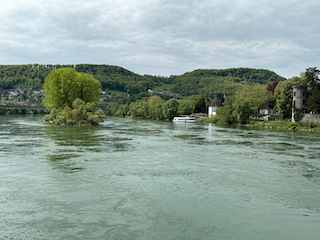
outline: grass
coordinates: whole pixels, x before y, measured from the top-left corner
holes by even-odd
[[[283,121],[250,121],[250,123],[246,126],[253,127],[269,129],[291,131],[320,131],[320,124],[312,123],[314,122],[308,123],[295,123]]]
[[[105,92],[110,92],[112,95],[117,96],[121,96],[126,94],[128,93],[120,91],[112,90],[108,90]]]
[[[295,123],[284,121],[251,121],[247,124],[234,124],[235,126],[239,125],[240,126],[245,126],[258,129],[267,129],[281,131],[303,131],[320,132],[320,124],[314,123],[313,122],[307,123]],[[216,122],[212,119],[197,119],[197,122],[206,123],[214,123]]]
[[[162,84],[161,86],[157,86],[152,90],[161,91],[165,91],[163,90],[171,91],[173,87],[173,85],[171,84]]]

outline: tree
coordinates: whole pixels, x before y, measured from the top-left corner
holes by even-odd
[[[214,118],[214,121],[221,124],[231,124],[236,122],[236,118],[234,117],[233,113],[235,109],[234,108],[235,97],[233,96],[227,96],[221,107],[217,109],[217,114]]]
[[[272,92],[273,95],[275,90],[275,89],[279,82],[280,81],[276,81],[274,82],[269,84],[266,89],[267,91]]]
[[[292,113],[292,108],[293,90],[293,86],[296,85],[306,85],[306,80],[300,77],[292,77],[285,81],[279,82],[275,90],[274,97],[276,102],[275,105],[275,109],[279,114],[283,115],[283,118],[290,118]]]
[[[72,103],[73,103],[75,99],[79,98],[85,102],[98,102],[101,91],[100,83],[92,76],[88,74],[76,72],[74,68],[62,68],[60,69],[52,70],[50,74],[45,78],[44,88],[45,98],[43,101],[44,106],[49,109],[58,108],[62,108],[66,106],[72,107]]]
[[[226,97],[225,101],[222,106],[217,111],[217,115],[215,121],[220,123],[224,123],[231,124],[236,122],[237,117],[241,123],[247,123],[249,120],[249,116],[255,112],[259,110],[259,108],[267,102],[273,99],[272,93],[267,91],[264,85],[257,84],[252,86],[248,86],[239,91],[237,91],[234,97]]]
[[[308,87],[308,93],[307,106],[307,110],[315,112],[320,112],[320,81],[319,77],[320,71],[315,67],[310,68],[306,69],[305,76]]]
[[[153,96],[148,99],[149,109],[149,118],[158,120],[162,120],[163,118],[163,112],[162,105],[164,101],[163,100],[160,96]]]
[[[183,99],[181,101],[180,99],[178,110],[178,114],[183,115],[187,115],[192,113],[193,111],[192,103]]]
[[[192,95],[190,98],[191,103],[192,101],[193,112],[196,113],[205,113],[207,112],[206,107],[205,99],[202,96],[198,95]]]
[[[73,101],[72,107],[66,106],[63,110],[59,111],[54,108],[51,110],[50,114],[45,115],[43,118],[44,121],[49,121],[55,123],[59,125],[84,125],[82,124],[96,125],[100,122],[103,122],[103,119],[107,117],[101,109],[95,111],[95,104],[91,102],[86,103],[79,98],[78,98]]]
[[[258,110],[263,105],[268,101],[271,101],[273,98],[272,93],[267,91],[265,87],[265,86],[257,84],[252,86],[250,85],[245,87],[241,90],[236,92],[235,96],[236,100],[236,102],[241,102],[246,101],[248,102],[247,106],[250,106],[250,109],[251,113],[252,113]],[[234,103],[237,104],[239,103]]]
[[[163,115],[165,119],[170,120],[172,120],[177,113],[179,104],[177,100],[173,98],[171,98],[162,104],[163,111]]]

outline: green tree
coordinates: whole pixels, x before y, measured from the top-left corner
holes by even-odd
[[[320,112],[320,81],[319,77],[320,71],[315,67],[311,67],[313,68],[308,68],[304,74],[305,76],[308,87],[308,91],[307,108],[308,111]]]
[[[234,111],[233,109],[232,115],[236,118],[238,118],[239,116],[240,123],[243,124],[247,123],[249,120],[249,116],[254,112],[253,110],[251,101],[248,99],[243,99],[240,101],[236,100],[233,104]]]
[[[177,112],[178,110],[179,104],[177,100],[173,98],[171,98],[162,104],[163,112],[164,119],[171,120],[173,119],[176,114],[177,116]]]
[[[97,102],[99,99],[99,95],[101,91],[100,83],[92,76],[88,74],[76,72],[74,68],[62,68],[60,69],[52,70],[50,74],[46,77],[45,81],[44,86],[45,99],[43,101],[43,105],[49,109],[58,108],[62,108],[66,106],[72,107],[72,103],[73,103],[75,99],[79,98],[85,102]]]
[[[248,123],[250,115],[259,110],[266,102],[274,100],[273,99],[273,97],[272,92],[267,91],[266,87],[262,85],[257,84],[255,85],[249,85],[245,87],[241,90],[236,92],[235,96],[235,100],[233,104],[234,109],[233,113],[234,117],[240,118],[239,119],[241,124]]]
[[[193,109],[192,103],[183,99],[181,101],[180,99],[178,110],[178,114],[183,115],[187,115],[192,113],[194,108]]]
[[[163,114],[163,110],[162,105],[164,101],[163,100],[160,96],[153,96],[148,99],[149,109],[149,118],[158,120],[162,120],[164,118]]]
[[[233,113],[235,109],[234,107],[235,97],[233,96],[227,96],[221,107],[217,109],[217,113],[213,120],[218,123],[223,124],[232,124],[236,122],[236,118],[235,118]]]
[[[192,95],[190,98],[191,103],[192,101],[193,112],[196,113],[205,113],[207,112],[206,107],[205,99],[202,96],[198,95]]]
[[[275,109],[279,114],[283,115],[283,118],[290,118],[292,113],[292,108],[293,90],[293,86],[296,85],[305,85],[307,84],[305,79],[300,77],[292,77],[285,81],[279,82],[275,90],[274,96],[275,100]]]

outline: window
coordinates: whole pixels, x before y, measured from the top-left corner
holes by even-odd
[[[294,91],[293,96],[296,96],[296,92],[295,93]]]

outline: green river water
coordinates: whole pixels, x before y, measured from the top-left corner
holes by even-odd
[[[0,116],[0,239],[137,239],[141,240],[158,239],[197,239],[274,240],[278,239],[297,240],[320,240],[320,134],[295,132],[279,132],[259,130],[223,128],[207,124],[174,124],[169,122],[138,120],[127,118],[109,118],[99,126],[87,127],[64,127],[47,124],[40,121],[41,116]]]

